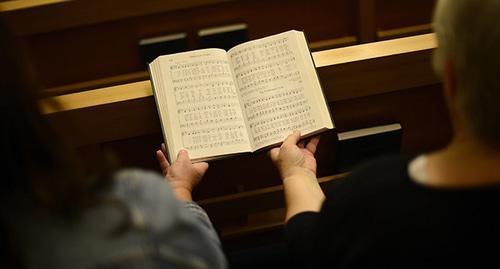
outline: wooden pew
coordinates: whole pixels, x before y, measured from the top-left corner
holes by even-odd
[[[95,0],[77,1],[55,0],[18,0],[0,2],[0,16],[13,26],[14,30],[26,43],[36,68],[45,87],[44,96],[51,96],[145,80],[148,76],[141,61],[138,43],[140,39],[161,35],[183,32],[187,33],[189,50],[198,48],[197,31],[202,28],[243,22],[248,25],[250,40],[290,29],[303,30],[307,33],[311,49],[315,51],[430,31],[430,16],[434,0],[408,0],[403,2],[391,0],[315,0],[306,3],[302,0],[287,1],[286,5],[277,0],[257,0],[253,1],[229,0],[195,0],[173,1],[151,0],[146,2],[138,0]]]
[[[431,70],[430,59],[432,51],[436,45],[434,34],[423,35],[316,52],[313,56],[328,101],[332,111],[338,132],[397,122],[403,126],[402,153],[409,154],[436,149],[445,145],[450,138],[451,129],[441,91],[441,85]],[[145,168],[157,169],[154,152],[162,140],[158,118],[149,80],[48,98],[39,101],[44,114],[83,155],[104,150],[113,150],[125,166],[137,166]],[[265,152],[212,162],[204,180],[195,191],[194,196],[208,211],[213,221],[220,230],[226,243],[236,248],[247,245],[249,236],[252,241],[258,235],[269,238],[269,233],[279,234],[283,218],[283,209],[282,191],[279,177]],[[343,175],[332,175],[335,167],[335,148],[337,137],[334,132],[323,135],[317,154],[318,174],[325,189]]]
[[[376,28],[376,34],[377,40],[385,40],[400,37],[407,36],[410,34],[415,34],[428,33],[432,31],[431,24],[433,9],[437,0],[403,1],[391,0],[376,0],[375,6]]]
[[[13,25],[15,30],[28,44],[37,69],[45,86],[49,88],[118,76],[147,70],[140,58],[138,43],[140,39],[182,32],[188,33],[188,49],[198,49],[197,31],[204,28],[239,23],[247,23],[249,39],[254,39],[295,28],[306,31],[313,47],[337,46],[356,43],[355,30],[355,14],[356,2],[349,0],[316,0],[311,4],[304,5],[303,0],[293,0],[286,3],[276,0],[243,1],[239,0],[197,0],[169,1],[155,0],[146,2],[138,0],[88,0],[86,1],[53,1],[48,5],[38,5],[32,8],[5,8],[1,14]],[[330,20],[332,16],[337,18],[337,22]],[[102,12],[110,9],[114,12]]]

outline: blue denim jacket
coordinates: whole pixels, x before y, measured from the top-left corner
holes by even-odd
[[[103,203],[86,211],[78,221],[71,223],[60,218],[31,213],[19,207],[9,218],[12,229],[21,257],[29,268],[139,268],[143,269],[154,268],[227,268],[227,264],[217,235],[205,211],[193,202],[181,202],[175,198],[168,185],[160,175],[139,170],[124,170],[117,173],[109,197],[120,202],[121,206],[116,203]],[[128,224],[123,232],[117,232],[117,227],[124,223]]]

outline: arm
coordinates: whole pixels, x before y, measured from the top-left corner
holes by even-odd
[[[179,151],[177,159],[171,166],[166,157],[166,149],[165,144],[161,144],[161,149],[156,152],[157,159],[160,165],[164,177],[169,184],[173,193],[177,199],[183,202],[183,206],[197,219],[204,225],[204,229],[217,244],[220,244],[217,234],[206,212],[197,204],[192,200],[192,192],[194,188],[201,180],[208,168],[208,163],[204,162],[198,163],[192,163],[186,150]]]
[[[216,233],[208,216],[204,210],[192,200],[192,192],[194,188],[201,180],[208,168],[208,163],[203,162],[199,163],[191,163],[187,150],[181,150],[178,154],[177,160],[171,165],[166,158],[166,151],[165,144],[161,144],[161,149],[156,152],[158,162],[159,162],[162,172],[166,180],[170,185],[172,191],[178,200],[182,201],[184,205],[197,219],[201,221],[208,230],[216,237],[217,237]]]
[[[316,177],[316,161],[314,157],[319,140],[319,137],[313,137],[305,147],[303,143],[296,144],[300,141],[300,132],[296,131],[287,137],[280,148],[275,148],[270,151],[270,157],[278,169],[283,181],[286,209],[286,222],[299,213],[311,211],[314,212],[319,212],[322,204],[325,198],[324,194],[320,187]]]
[[[226,263],[219,239],[204,211],[193,202],[179,201],[166,180],[155,173],[146,172],[139,170],[124,170],[117,174],[113,191],[119,201],[123,201],[127,208],[124,212],[124,216],[130,220],[124,223],[131,226],[123,235],[117,232],[116,239],[123,243],[117,251],[116,261],[118,266],[111,268],[141,268],[145,267],[158,268],[194,268],[201,264],[207,268],[227,268]],[[125,220],[118,215],[119,223]],[[126,248],[123,252],[121,247]],[[123,241],[127,238],[133,239]]]

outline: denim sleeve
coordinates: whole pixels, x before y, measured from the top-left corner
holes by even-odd
[[[221,244],[219,238],[215,229],[209,217],[203,208],[202,208],[195,202],[191,201],[187,202],[186,201],[182,203],[184,203],[184,207],[193,215],[193,217],[197,219],[202,226],[202,229],[205,230],[210,239],[213,240],[214,244]]]
[[[159,174],[137,170],[123,170],[116,175],[116,182],[113,188],[114,195],[120,200],[125,202],[130,210],[129,214],[132,230],[140,231],[144,238],[141,249],[147,252],[144,256],[144,265],[158,264],[158,267],[152,266],[144,266],[148,268],[158,268],[164,266],[171,268],[227,268],[227,263],[221,247],[220,241],[206,213],[200,206],[193,202],[182,202],[175,198],[168,183]]]

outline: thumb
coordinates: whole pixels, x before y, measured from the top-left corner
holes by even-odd
[[[279,155],[280,149],[281,148],[274,148],[272,149],[271,149],[269,153],[270,157],[273,162],[277,161]]]
[[[283,145],[295,145],[299,142],[300,138],[300,131],[298,130],[296,130],[291,134],[284,140]]]
[[[193,166],[198,173],[202,176],[205,174],[209,167],[209,164],[205,162],[201,162],[199,163],[194,163]]]

